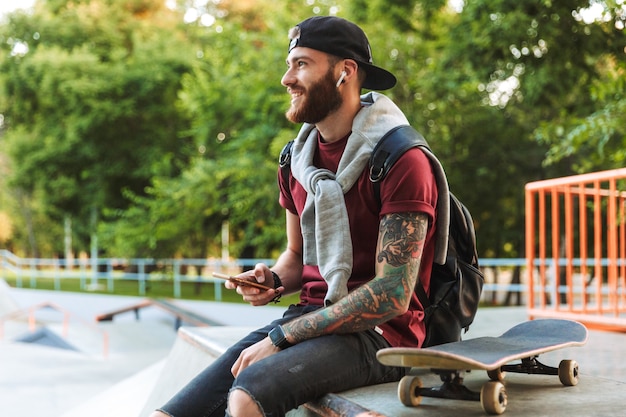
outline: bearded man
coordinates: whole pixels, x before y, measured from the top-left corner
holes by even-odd
[[[342,18],[320,16],[307,19],[290,30],[287,69],[281,81],[292,98],[286,116],[291,122],[303,124],[291,148],[290,170],[279,170],[279,202],[286,211],[287,247],[271,268],[263,263],[237,277],[273,287],[268,291],[227,281],[226,286],[237,291],[249,303],[256,306],[266,305],[280,294],[300,292],[300,302],[288,308],[283,317],[243,338],[203,371],[151,417],[188,417],[229,416],[237,417],[282,416],[288,411],[328,393],[399,380],[408,370],[404,368],[384,366],[376,361],[376,352],[383,347],[421,346],[424,339],[423,308],[414,292],[418,278],[428,293],[431,267],[435,254],[436,211],[438,192],[433,171],[427,157],[417,148],[404,152],[380,184],[380,201],[375,194],[369,175],[368,160],[374,146],[387,131],[409,122],[401,111],[387,96],[371,91],[363,95],[361,90],[387,90],[397,83],[393,74],[373,64],[369,42],[364,32],[356,25]]]

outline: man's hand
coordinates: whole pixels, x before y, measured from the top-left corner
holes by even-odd
[[[240,285],[232,281],[226,281],[225,286],[229,289],[235,289],[238,294],[242,295],[243,300],[254,306],[266,305],[273,300],[280,294],[284,292],[285,288],[282,286],[276,289],[264,290],[250,286]],[[264,264],[257,264],[253,270],[244,273],[237,276],[238,278],[257,283],[262,284],[273,289],[274,282],[272,274],[269,268]]]
[[[273,345],[268,336],[266,338],[243,350],[231,369],[231,373],[235,377],[247,367],[256,362],[272,355],[280,351],[280,349]]]

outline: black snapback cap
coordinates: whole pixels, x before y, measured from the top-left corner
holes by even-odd
[[[373,64],[371,49],[367,37],[361,28],[349,21],[338,17],[330,16],[315,16],[303,21],[290,31],[290,37],[289,52],[296,47],[305,47],[317,50],[346,59],[353,59],[366,71],[366,78],[362,88],[374,90],[385,90],[393,87],[397,81],[395,76],[390,72]]]

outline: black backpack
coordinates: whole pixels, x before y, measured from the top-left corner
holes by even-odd
[[[416,284],[416,293],[425,310],[426,338],[422,347],[431,346],[461,340],[462,329],[467,330],[472,322],[478,307],[484,281],[484,277],[478,266],[475,232],[471,215],[467,208],[450,192],[450,218],[447,255],[445,264],[433,263],[430,284],[430,296],[428,296],[420,282]],[[407,125],[392,129],[377,143],[370,157],[370,179],[373,184],[375,193],[380,203],[380,182],[402,154],[413,147],[420,147],[426,150],[425,154],[440,167],[440,163],[431,151],[426,141],[416,130]],[[292,140],[281,151],[279,163],[284,175],[287,179],[291,156]]]
[[[479,270],[475,231],[472,217],[468,209],[450,192],[449,197],[449,218],[448,246],[445,264],[433,263],[430,284],[430,296],[427,295],[421,283],[417,283],[415,291],[425,310],[426,338],[422,347],[426,347],[461,340],[462,329],[467,331],[475,316],[479,303],[484,281],[484,274]],[[380,182],[402,154],[411,148],[420,147],[436,166],[440,168],[442,179],[447,185],[447,180],[441,164],[431,150],[422,135],[410,126],[400,126],[388,132],[376,145],[370,158],[370,179],[374,185],[375,193],[380,201]]]

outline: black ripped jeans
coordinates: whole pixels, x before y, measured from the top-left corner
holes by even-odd
[[[225,415],[228,394],[231,389],[241,389],[248,393],[260,406],[267,417],[282,417],[288,411],[331,392],[339,392],[362,386],[397,381],[406,374],[407,369],[382,365],[376,359],[376,351],[389,346],[385,339],[373,330],[353,334],[324,336],[302,342],[251,365],[234,378],[230,370],[242,350],[265,338],[268,332],[277,325],[284,323],[318,308],[313,306],[290,306],[282,318],[249,334],[229,349],[193,379],[159,410],[173,417],[221,417]]]

